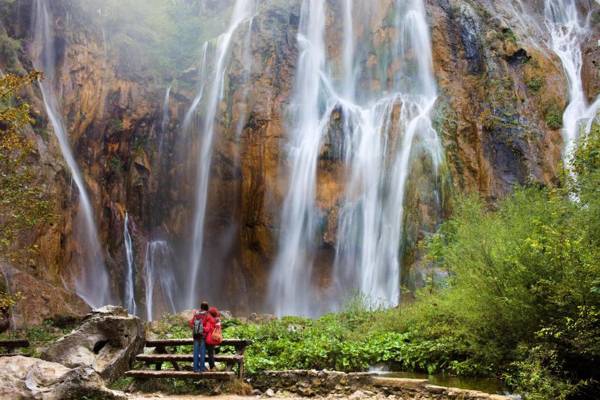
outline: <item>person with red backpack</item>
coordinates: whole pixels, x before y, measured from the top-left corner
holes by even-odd
[[[206,348],[206,334],[213,331],[215,322],[213,317],[209,313],[209,306],[207,302],[203,301],[200,306],[200,310],[194,310],[193,316],[189,321],[189,325],[193,332],[194,345],[193,358],[193,368],[194,372],[203,372],[207,371],[205,364]],[[214,354],[213,356],[213,367],[214,365]]]
[[[206,345],[206,349],[208,356],[208,361],[210,370],[215,370],[214,352],[215,354],[215,346],[221,344],[222,340],[222,331],[220,319],[220,314],[216,307],[210,307],[208,313],[213,319],[207,324],[206,339],[205,338]]]

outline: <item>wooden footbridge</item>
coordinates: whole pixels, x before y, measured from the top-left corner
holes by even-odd
[[[201,372],[192,371],[193,354],[186,354],[178,353],[179,348],[183,346],[193,346],[193,339],[168,339],[146,340],[145,349],[154,349],[152,353],[145,352],[136,356],[136,360],[144,365],[145,369],[134,369],[126,372],[126,376],[145,379],[152,378],[181,378],[227,380],[235,379],[236,375],[239,379],[243,378],[244,370],[244,350],[253,342],[242,339],[224,339],[220,346],[215,347],[215,362],[225,366],[224,370]],[[171,364],[172,368],[162,369],[165,363]]]

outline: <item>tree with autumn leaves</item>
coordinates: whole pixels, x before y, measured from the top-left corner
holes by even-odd
[[[14,248],[14,244],[18,238],[19,233],[26,229],[31,228],[38,222],[36,216],[47,212],[49,203],[46,199],[44,193],[36,184],[34,174],[29,161],[35,152],[34,143],[25,133],[25,129],[34,122],[30,110],[30,105],[17,94],[24,88],[39,80],[42,74],[35,71],[22,76],[7,74],[0,77],[0,261],[9,262],[14,262],[23,256],[20,249]],[[8,322],[9,310],[21,297],[19,293],[10,294],[2,279],[0,283],[0,331],[8,329]]]

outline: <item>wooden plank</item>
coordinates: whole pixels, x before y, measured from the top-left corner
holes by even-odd
[[[193,354],[155,354],[140,354],[136,356],[136,360],[146,362],[183,362],[187,361],[192,362],[193,360]],[[243,361],[243,356],[231,354],[219,354],[215,356],[215,362],[239,363],[242,359]],[[208,357],[205,358],[208,360]]]
[[[12,349],[16,348],[29,347],[30,345],[29,341],[26,339],[11,339],[7,340],[0,340],[0,347],[2,347]]]
[[[194,379],[232,380],[236,375],[232,372],[203,372],[199,373],[191,371],[186,371],[164,370],[159,371],[151,370],[130,370],[125,373],[126,376],[136,378],[171,378]]]
[[[147,347],[172,346],[193,345],[193,338],[187,338],[185,339],[158,339],[146,340],[145,345]],[[240,339],[224,339],[219,346],[223,346],[246,347],[252,344],[252,340]]]
[[[165,346],[160,345],[155,348],[155,352],[158,354],[170,354],[166,348]],[[159,371],[162,367],[162,361],[158,360],[159,361],[155,363],[155,369]],[[180,370],[180,368],[177,362],[173,360],[171,363],[174,369],[178,371]]]

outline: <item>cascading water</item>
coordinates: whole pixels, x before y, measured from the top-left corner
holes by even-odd
[[[325,11],[324,2],[319,0],[305,0],[302,4],[298,37],[299,55],[297,74],[291,112],[293,117],[288,154],[290,168],[289,189],[284,201],[280,225],[279,251],[269,283],[269,301],[277,315],[291,314],[306,315],[311,314],[313,249],[317,229],[318,217],[315,204],[317,163],[324,126],[319,106],[321,83],[321,75],[325,66],[325,45],[324,41]]]
[[[170,94],[172,87],[170,84],[166,90],[163,102],[162,111],[161,126],[159,142],[158,151],[158,157],[160,160],[163,150],[164,137],[167,133],[167,129],[169,122],[169,108]]]
[[[420,142],[431,157],[436,171],[441,161],[441,145],[431,123],[429,114],[437,98],[432,66],[430,38],[422,1],[401,2],[396,3],[396,37],[391,42],[391,59],[402,64],[391,85],[391,94],[372,103],[348,108],[343,111],[352,129],[346,139],[350,144],[350,149],[346,157],[346,163],[352,172],[346,194],[346,201],[340,213],[336,260],[334,270],[335,281],[343,288],[356,288],[375,305],[392,306],[398,304],[400,292],[400,248],[402,237],[405,193],[415,142]],[[399,117],[395,121],[393,113],[396,105],[400,107]]]
[[[198,282],[203,266],[202,259],[204,236],[204,227],[213,143],[216,128],[215,124],[219,104],[223,96],[225,76],[229,52],[234,34],[242,24],[250,22],[255,10],[255,0],[236,0],[228,30],[218,38],[213,75],[210,80],[211,85],[204,115],[204,122],[201,133],[202,139],[199,158],[198,159],[195,212],[192,238],[186,303],[188,307],[194,306],[197,300],[198,292]],[[197,96],[199,102],[202,95]]]
[[[77,232],[81,242],[82,259],[77,261],[79,269],[75,282],[75,289],[78,295],[92,307],[97,307],[111,303],[112,297],[110,289],[109,278],[104,262],[103,252],[97,234],[93,208],[85,186],[84,179],[73,154],[70,145],[67,131],[59,111],[60,107],[53,86],[56,79],[55,42],[51,16],[48,6],[48,2],[44,0],[35,0],[35,15],[33,20],[34,42],[34,53],[33,58],[35,68],[42,71],[46,78],[39,83],[45,108],[61,150],[64,159],[68,166],[79,193],[79,209],[77,215]]]
[[[172,263],[175,258],[172,250],[167,241],[161,240],[155,240],[147,243],[144,264],[144,279],[145,289],[146,319],[151,322],[155,316],[155,305],[162,304],[168,306],[168,311],[174,314],[177,310],[174,296],[177,292],[177,286],[174,274]]]
[[[569,86],[569,103],[563,114],[563,137],[564,143],[563,158],[568,169],[580,135],[589,133],[592,121],[600,109],[600,97],[590,106],[583,88],[582,69],[583,64],[582,51],[582,43],[589,32],[589,16],[581,17],[576,0],[545,0],[545,22],[550,34],[550,46],[560,59],[567,77]]]
[[[205,42],[203,46],[200,68],[200,72],[199,76],[200,82],[200,86],[198,91],[190,107],[186,113],[183,120],[182,129],[182,133],[188,133],[191,129],[193,118],[203,98],[205,89],[207,68],[208,42]]]
[[[252,59],[252,29],[254,18],[250,17],[249,25],[243,42],[243,63],[242,82],[246,83],[250,81],[253,66]],[[248,105],[249,85],[245,85],[243,91],[241,101],[238,105],[242,107],[236,127],[236,138],[239,140],[248,117]]]
[[[365,68],[365,51],[356,47],[353,11],[354,1],[343,1],[344,42],[342,48],[342,76],[337,78],[330,73],[336,68],[327,64],[324,39],[325,13],[324,2],[316,0],[304,0],[298,37],[300,53],[292,110],[293,119],[289,147],[290,172],[289,187],[282,213],[279,251],[270,281],[269,300],[277,314],[313,315],[336,307],[339,298],[351,291],[358,290],[375,304],[389,306],[398,304],[400,292],[400,253],[404,212],[404,199],[412,159],[419,148],[429,155],[435,173],[442,159],[441,144],[428,116],[437,98],[432,68],[431,46],[423,2],[419,0],[399,1],[394,4],[395,34],[387,43],[387,65]],[[339,213],[335,263],[333,273],[336,298],[324,307],[317,306],[311,281],[313,259],[317,242],[317,232],[320,216],[315,203],[317,163],[320,150],[334,113],[341,113],[344,139],[339,150],[349,174],[346,191]],[[357,90],[366,76],[387,83],[387,88]],[[389,80],[384,76],[393,65],[400,65]]]
[[[137,311],[137,306],[135,300],[135,269],[132,238],[129,229],[129,219],[127,211],[125,214],[124,227],[124,243],[127,267],[124,291],[124,304],[130,314],[136,315]]]

